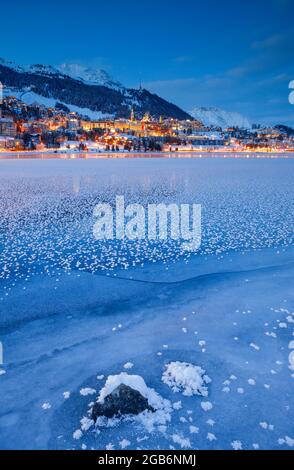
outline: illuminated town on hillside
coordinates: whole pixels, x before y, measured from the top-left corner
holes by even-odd
[[[131,108],[129,118],[109,118],[94,121],[85,116],[69,111],[66,106],[56,103],[55,107],[48,108],[44,105],[36,103],[29,105],[12,96],[6,96],[3,100],[0,113],[0,152],[40,151],[45,152],[91,152],[95,153],[114,152],[242,152],[294,152],[294,132],[286,126],[265,127],[258,125],[253,125],[251,129],[232,127],[224,129],[217,127],[208,127],[197,120],[181,120],[163,117],[155,118],[147,112],[142,115]]]
[[[246,0],[120,1],[75,0],[15,1],[1,3],[0,59],[0,457],[11,464],[31,461],[78,463],[87,470],[100,464],[135,470],[137,465],[164,465],[203,470],[212,462],[237,468],[239,459],[252,464],[270,450],[280,466],[282,451],[294,450],[294,107],[294,51],[293,0]]]

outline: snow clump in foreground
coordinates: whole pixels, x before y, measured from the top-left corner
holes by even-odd
[[[208,396],[208,390],[205,384],[209,384],[211,380],[206,374],[206,372],[200,367],[189,363],[179,362],[172,362],[167,365],[162,377],[162,381],[166,384],[175,392],[182,392],[184,396],[200,395],[206,397]]]
[[[96,422],[96,427],[102,426],[111,427],[117,424],[120,419],[133,420],[144,426],[145,429],[149,432],[153,432],[156,425],[161,426],[171,421],[171,415],[173,409],[170,401],[162,398],[155,390],[148,387],[142,377],[138,375],[130,375],[123,371],[120,375],[109,375],[105,384],[100,392],[97,402],[103,404],[108,395],[109,395],[121,385],[127,386],[137,391],[148,400],[148,404],[153,408],[154,412],[147,410],[136,416],[127,416],[120,418],[105,419],[105,417],[99,417]]]

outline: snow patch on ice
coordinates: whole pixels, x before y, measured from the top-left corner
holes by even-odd
[[[191,434],[198,434],[199,432],[199,428],[195,426],[192,426],[192,424],[189,428]]]
[[[205,411],[210,411],[213,407],[212,403],[210,402],[201,402],[201,408]]]
[[[92,388],[84,388],[80,390],[80,395],[85,396],[94,395],[96,392],[96,390]]]
[[[134,364],[130,362],[127,362],[124,366],[123,365],[124,369],[129,370],[127,369],[132,369],[134,366]]]
[[[122,450],[123,449],[124,449],[131,445],[131,442],[130,441],[126,439],[122,439],[119,443],[119,444]]]
[[[283,438],[278,439],[278,443],[281,445],[284,445],[285,444],[290,447],[294,447],[294,438],[290,438],[289,436],[286,436]]]
[[[43,410],[47,410],[51,409],[51,404],[47,402],[42,404],[42,408]]]
[[[94,421],[90,419],[87,417],[83,417],[80,422],[81,424],[81,428],[83,431],[87,431],[94,425]]]
[[[77,440],[81,439],[81,438],[83,435],[82,431],[78,429],[79,430],[74,431],[73,436],[74,439]]]
[[[242,445],[241,441],[236,440],[232,442],[231,445],[234,450],[242,450],[243,448],[242,449]]]
[[[208,390],[206,384],[210,383],[211,379],[207,376],[205,370],[198,366],[188,363],[176,362],[172,362],[167,365],[162,377],[162,381],[166,384],[172,389],[174,393],[178,392],[182,392],[184,396],[190,396],[195,395],[208,396]]]
[[[187,438],[185,438],[178,434],[173,434],[172,437],[173,442],[181,446],[181,448],[191,448],[191,444],[189,439]]]

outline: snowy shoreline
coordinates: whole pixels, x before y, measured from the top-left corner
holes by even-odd
[[[62,151],[51,150],[45,151],[27,151],[17,152],[13,151],[9,152],[4,151],[0,151],[0,160],[27,159],[64,159],[68,158],[85,159],[98,159],[119,158],[123,159],[130,158],[225,158],[280,158],[294,158],[294,152],[285,151],[269,152],[262,151],[258,152],[254,151],[227,151],[219,149],[221,150],[208,151],[206,150],[201,151],[157,152],[110,152],[98,152]]]

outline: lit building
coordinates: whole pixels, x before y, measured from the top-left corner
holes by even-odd
[[[2,117],[2,104],[3,90],[3,86],[1,82],[0,83],[0,136],[4,137],[5,138],[10,138],[14,139],[16,135],[16,126],[13,120],[14,119]]]
[[[149,112],[146,112],[142,120],[142,122],[149,123],[147,122],[151,122],[151,118]]]
[[[75,131],[79,129],[80,125],[79,120],[77,118],[73,117],[72,117],[68,120],[67,125],[68,129],[72,131]]]
[[[16,126],[12,118],[4,118],[0,117],[0,134],[1,136],[14,138],[16,135]]]
[[[2,114],[1,104],[2,106],[3,96],[3,86],[0,80],[0,119],[2,115],[1,112]]]

